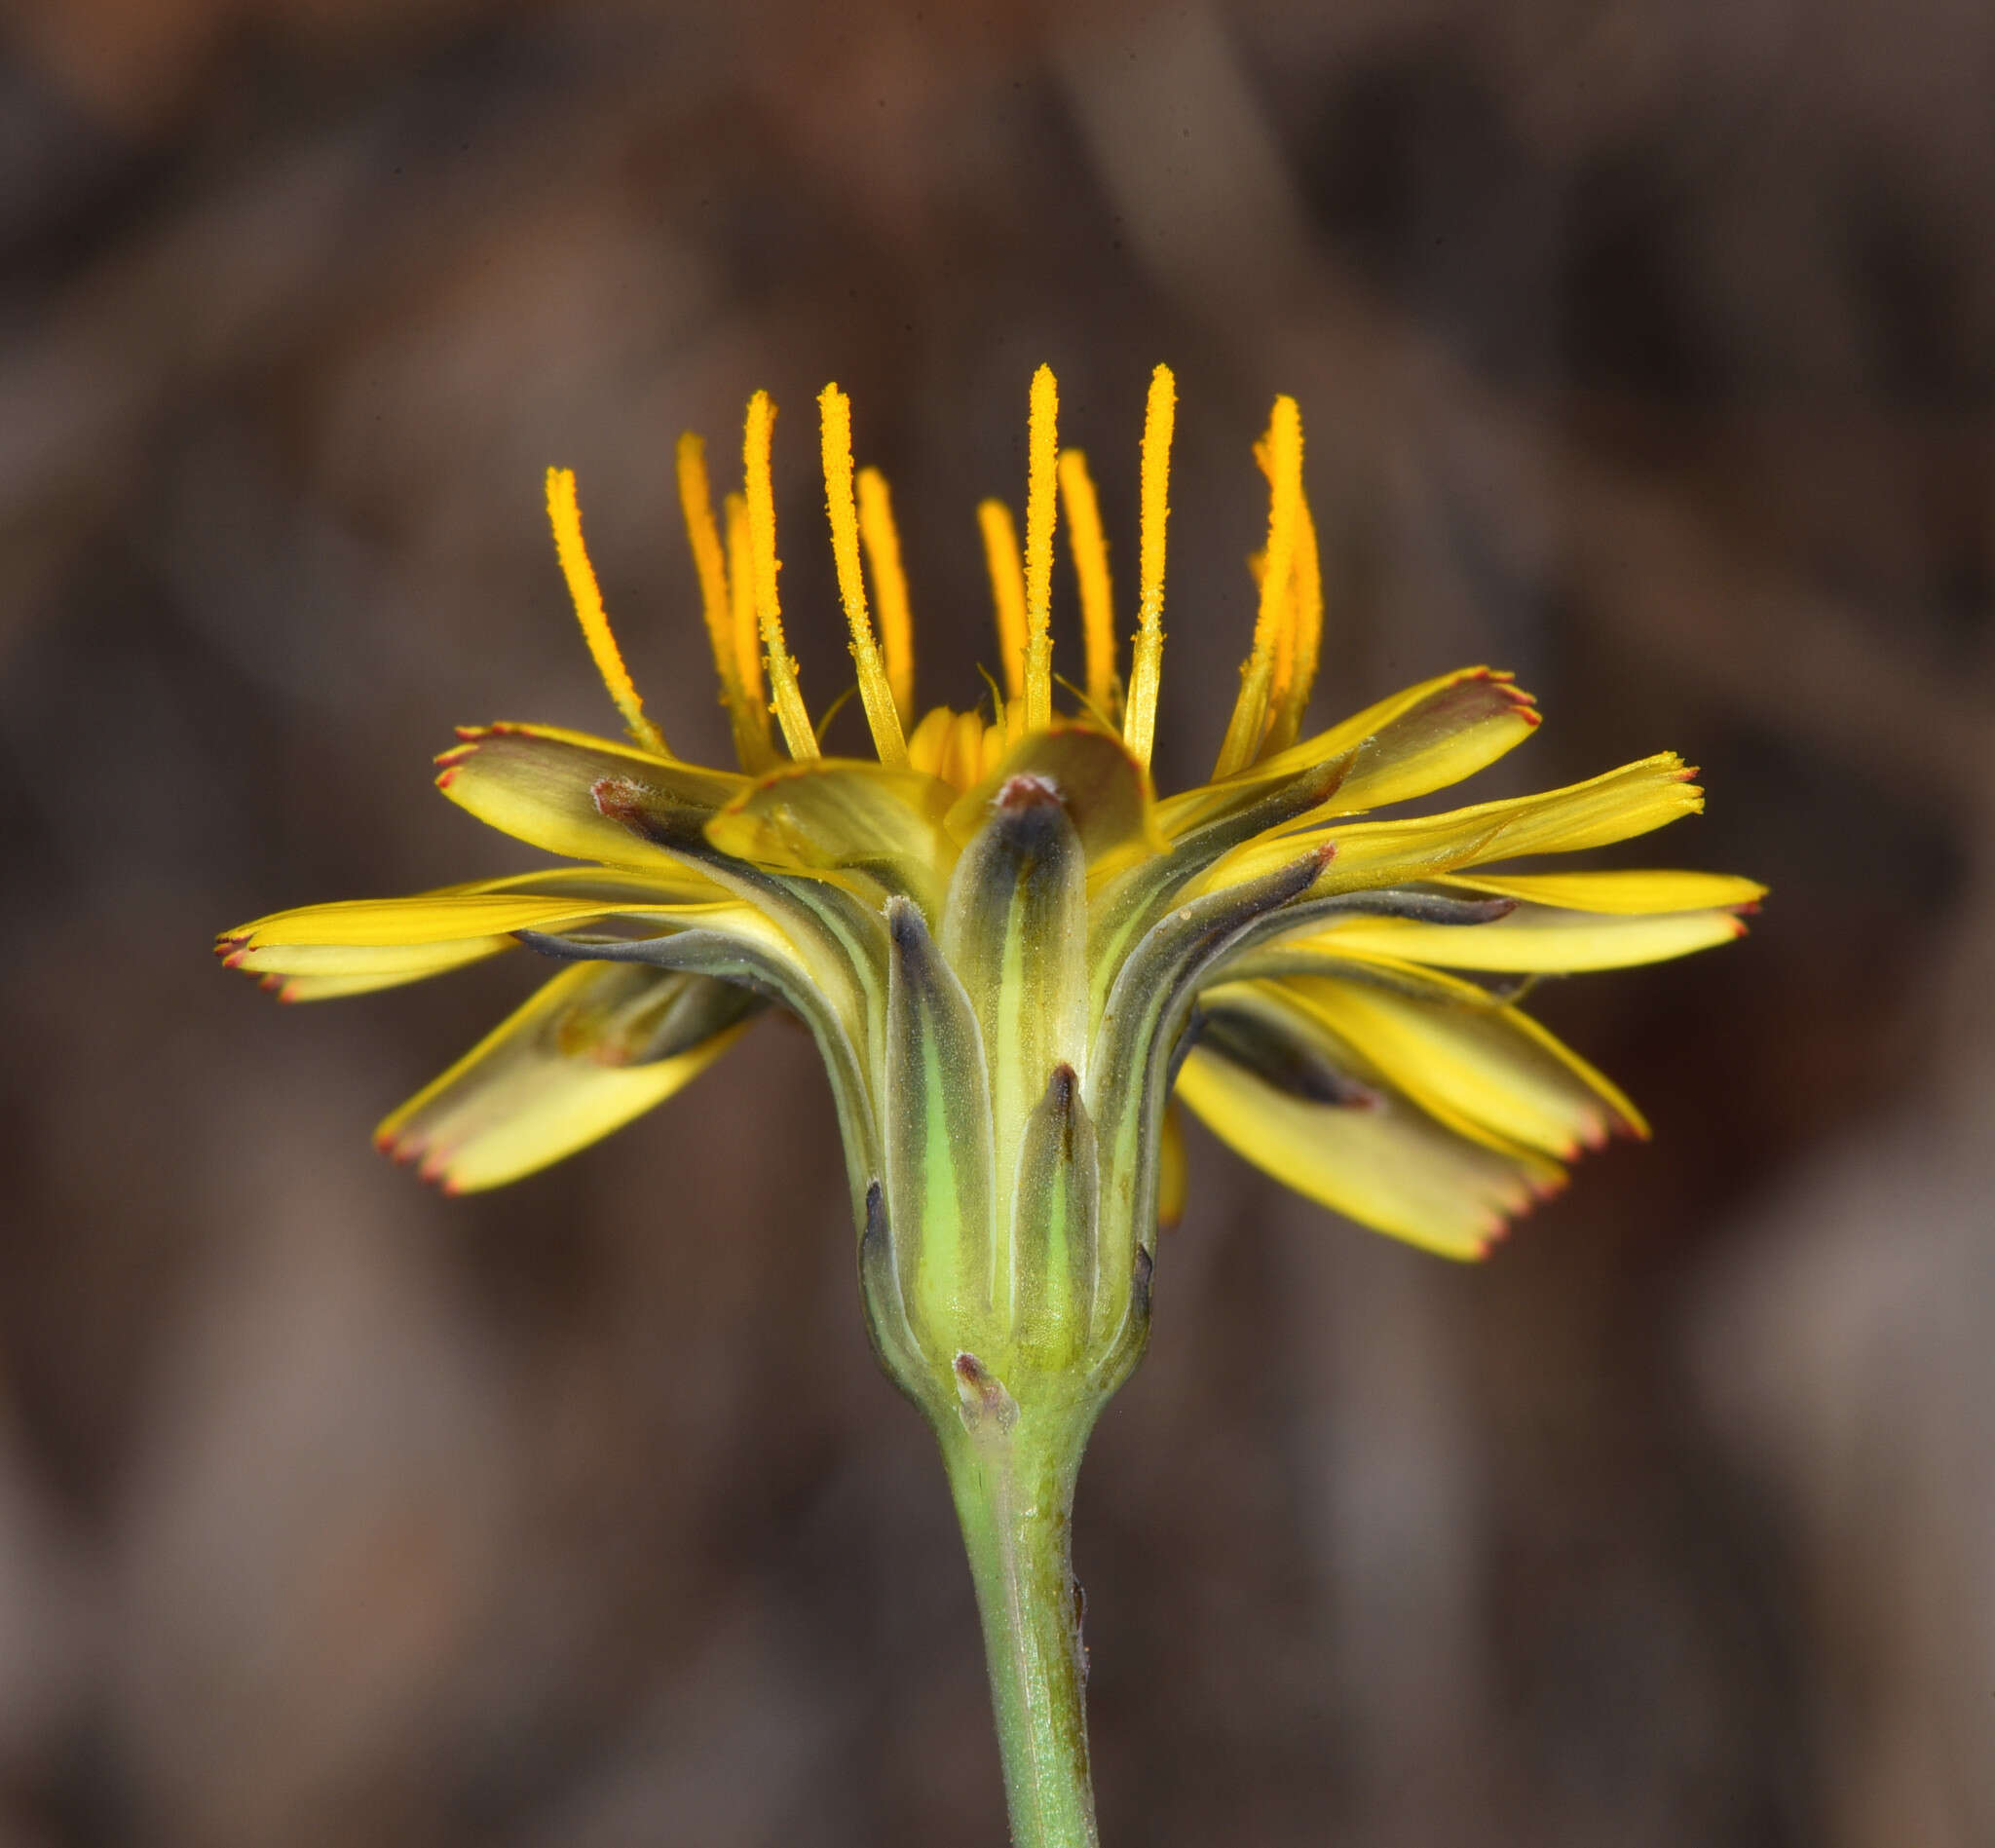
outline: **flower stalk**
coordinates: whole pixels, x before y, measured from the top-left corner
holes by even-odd
[[[1071,1512],[1086,1423],[1063,1407],[1022,1408],[970,1355],[957,1365],[964,1401],[955,1429],[941,1425],[941,1446],[976,1590],[1014,1848],[1097,1848],[1085,1716],[1086,1656],[1081,1635],[1081,1598],[1071,1565]]]

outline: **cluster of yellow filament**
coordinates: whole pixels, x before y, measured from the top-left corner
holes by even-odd
[[[1052,723],[1052,550],[1057,509],[1064,508],[1081,615],[1084,671],[1078,694],[1099,723],[1115,726],[1141,762],[1151,758],[1160,674],[1169,466],[1175,415],[1175,379],[1159,364],[1149,384],[1142,447],[1138,615],[1126,690],[1118,679],[1111,582],[1096,489],[1082,451],[1057,447],[1057,387],[1049,367],[1039,367],[1031,385],[1024,549],[1009,506],[992,498],[977,509],[996,613],[1002,684],[994,725],[938,707],[914,726],[913,622],[888,487],[877,469],[854,471],[849,399],[834,383],[819,395],[820,451],[834,558],[863,711],[882,764],[922,769],[967,787],[1008,741]],[[701,437],[688,432],[677,444],[678,487],[723,699],[740,762],[753,773],[776,764],[772,715],[791,760],[816,758],[820,748],[784,638],[780,613],[771,451],[775,405],[759,391],[746,409],[742,491],[725,495],[717,523]],[[1271,487],[1266,547],[1250,560],[1261,589],[1254,642],[1213,777],[1225,778],[1295,742],[1316,671],[1324,612],[1317,540],[1301,485],[1302,431],[1296,401],[1280,396],[1255,454]],[[547,505],[561,565],[592,658],[635,742],[667,756],[664,735],[647,714],[613,635],[583,540],[573,472],[548,471]],[[867,581],[881,622],[876,637]]]

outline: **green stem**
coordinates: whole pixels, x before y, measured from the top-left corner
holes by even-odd
[[[1070,1418],[1036,1422],[1027,1409],[1003,1423],[987,1415],[970,1428],[943,1429],[942,1445],[973,1577],[985,1640],[990,1681],[1015,1848],[1098,1848],[1084,1712],[1085,1664],[1079,1631],[1079,1599],[1071,1568],[1070,1521],[1080,1446]]]

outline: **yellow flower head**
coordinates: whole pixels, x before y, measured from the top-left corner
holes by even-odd
[[[402,899],[337,903],[279,914],[224,934],[220,954],[298,1000],[413,981],[524,944],[566,964],[508,1021],[381,1125],[380,1144],[454,1192],[499,1185],[579,1150],[679,1090],[772,1004],[813,1032],[839,1103],[873,1329],[888,1366],[917,1395],[981,1405],[1004,1371],[1082,1366],[1107,1389],[1141,1351],[1161,1190],[1182,1171],[1166,1101],[1174,1095],[1246,1157],[1324,1205],[1451,1257],[1473,1258],[1611,1132],[1647,1133],[1623,1093],[1517,1006],[1536,975],[1654,962],[1733,939],[1762,886],[1704,872],[1493,872],[1494,863],[1600,846],[1647,832],[1702,807],[1691,770],[1666,752],[1566,788],[1412,818],[1363,816],[1463,779],[1530,735],[1539,715],[1508,675],[1474,666],[1428,680],[1304,739],[1324,610],[1298,405],[1280,397],[1256,454],[1271,491],[1252,647],[1210,781],[1159,800],[1148,773],[1158,702],[1173,380],[1156,368],[1143,433],[1136,629],[1122,680],[1107,548],[1086,459],[1058,445],[1052,373],[1033,379],[1024,537],[1000,501],[978,509],[998,618],[999,680],[985,710],[916,709],[911,607],[886,482],[853,464],[849,400],[833,385],[820,396],[820,456],[838,585],[874,760],[825,758],[783,635],[771,466],[774,406],[758,392],[746,413],[742,488],[715,509],[700,439],[680,439],[677,479],[737,771],[685,763],[647,715],[612,634],[583,545],[572,474],[548,472],[548,514],[583,633],[631,741],[511,723],[469,730],[439,760],[438,787],[477,817],[571,864]],[[1055,531],[1062,509],[1085,640],[1073,711],[1055,710],[1051,624]]]

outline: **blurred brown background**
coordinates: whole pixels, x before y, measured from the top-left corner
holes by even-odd
[[[509,1192],[447,1203],[370,1152],[368,1127],[524,991],[525,958],[354,1003],[280,1011],[207,960],[214,929],[288,903],[428,886],[529,862],[432,794],[427,762],[456,722],[518,716],[614,730],[569,616],[538,502],[545,464],[578,468],[593,548],[639,681],[675,743],[724,752],[668,472],[682,426],[729,450],[749,390],[775,392],[788,611],[813,700],[841,685],[809,396],[834,376],[855,395],[859,449],[897,482],[929,699],[969,700],[989,646],[972,504],[1022,489],[1026,379],[1043,358],[1063,379],[1063,434],[1093,455],[1128,601],[1141,394],[1159,358],[1182,387],[1160,770],[1167,787],[1206,769],[1247,640],[1262,491],[1247,452],[1277,389],[1301,397],[1333,598],[1319,718],[1466,660],[1514,666],[1550,722],[1474,794],[1563,781],[1670,745],[1703,765],[1713,802],[1646,856],[1765,876],[1777,897],[1747,943],[1691,962],[1559,986],[1540,1011],[1632,1087],[1659,1135],[1595,1161],[1487,1266],[1459,1270],[1330,1221],[1197,1141],[1192,1210],[1164,1250],[1152,1355],[1100,1430],[1077,1511],[1105,1835],[1132,1843],[1968,1848],[1995,1842],[1995,14],[1977,0],[1343,0],[1342,4],[533,6],[466,0],[10,0],[0,59],[0,1843],[992,1846],[1003,1835],[970,1595],[928,1440],[866,1353],[828,1103],[807,1042],[772,1023],[668,1111]]]

